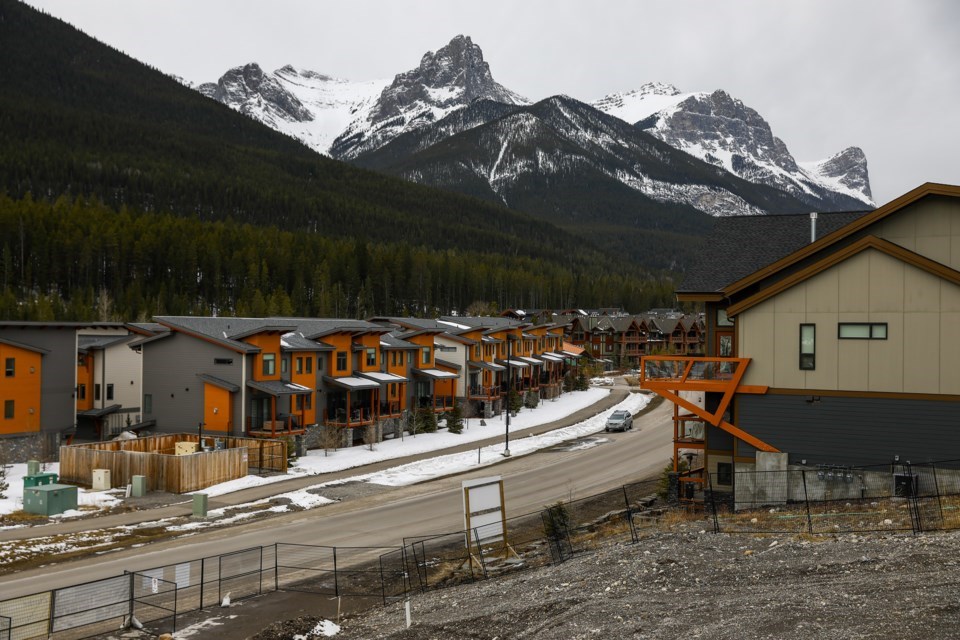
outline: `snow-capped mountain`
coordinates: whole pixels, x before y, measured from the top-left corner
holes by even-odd
[[[854,146],[825,161],[798,164],[765,120],[755,111],[724,92],[682,93],[669,84],[648,84],[635,91],[608,96],[590,105],[560,96],[537,104],[552,104],[555,115],[545,121],[539,115],[531,121],[530,102],[495,81],[479,47],[468,36],[458,36],[435,52],[427,52],[415,69],[399,74],[391,81],[354,83],[287,66],[267,75],[255,63],[229,70],[218,82],[201,85],[199,91],[333,157],[398,174],[414,180],[487,197],[519,207],[514,180],[552,201],[542,190],[555,188],[565,180],[564,194],[572,183],[588,194],[598,187],[589,180],[612,180],[657,202],[684,205],[712,215],[809,210],[850,210],[872,205],[865,156]],[[694,181],[689,171],[671,173],[652,161],[637,133],[645,132],[722,173],[742,178],[744,182],[724,179],[720,188],[713,179]],[[458,153],[443,143],[475,128],[485,142]],[[789,197],[780,198],[750,188],[750,184],[770,187]],[[440,157],[451,165],[444,168],[435,164]],[[543,135],[543,126],[553,127],[552,134]],[[490,148],[498,150],[494,158],[486,158]],[[538,172],[544,180],[529,181]],[[698,167],[696,175],[710,174]],[[537,144],[521,143],[536,138]]]
[[[361,117],[357,118],[334,142],[329,151],[335,157],[349,160],[382,146],[402,133],[435,123],[453,111],[461,109],[475,100],[483,98],[506,104],[528,104],[527,100],[494,81],[488,63],[484,61],[482,51],[469,37],[460,35],[436,52],[427,52],[416,69],[397,75],[392,83],[384,89],[376,103]]]
[[[384,81],[353,82],[335,78],[305,69],[297,69],[289,64],[267,75],[255,62],[229,70],[215,83],[204,83],[197,88],[201,93],[262,122],[272,128],[300,140],[317,151],[327,153],[332,142],[354,120],[362,116],[374,103],[388,82]]]
[[[651,83],[631,92],[609,95],[592,103],[597,108],[634,124],[671,145],[752,182],[766,184],[788,192],[813,207],[830,209],[842,205],[836,194],[853,198],[873,207],[864,153],[859,148],[851,147],[824,161],[798,164],[781,139],[774,135],[769,125],[758,112],[721,90],[710,93],[682,93],[670,84]]]

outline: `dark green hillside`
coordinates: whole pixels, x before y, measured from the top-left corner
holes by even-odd
[[[508,306],[624,305],[633,309],[662,290],[637,266],[607,260],[594,245],[545,222],[481,200],[413,184],[325,158],[58,21],[13,0],[0,0],[0,192],[6,193],[2,236],[5,315],[47,314],[79,316],[93,312],[90,299],[104,291],[122,314],[186,313],[216,307],[221,314],[257,308],[254,299],[289,298],[295,313],[330,312],[345,315],[463,309],[477,296]],[[338,291],[343,303],[332,306],[298,290],[319,271],[319,282]],[[144,268],[141,259],[160,237],[163,242]],[[53,300],[52,311],[37,309],[42,300]],[[375,286],[388,287],[379,297],[370,293]],[[381,272],[368,267],[381,255]],[[487,278],[480,286],[469,285],[469,279]],[[277,255],[275,247],[283,247],[290,255]]]

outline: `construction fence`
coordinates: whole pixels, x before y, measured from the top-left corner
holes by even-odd
[[[501,573],[561,562],[575,553],[592,547],[599,540],[617,537],[630,542],[638,541],[636,515],[655,499],[656,481],[628,485],[591,497],[557,503],[536,512],[507,519],[506,534],[500,543],[482,543],[476,530],[421,536],[394,547],[346,547],[277,543],[124,574],[120,576],[0,601],[0,640],[25,640],[29,639],[76,640],[111,634],[122,628],[137,629],[153,636],[176,632],[178,615],[219,607],[228,597],[232,603],[273,591],[299,591],[326,597],[359,598],[382,604],[404,599],[410,594],[488,578]]]
[[[960,459],[916,464],[896,462],[884,465],[853,467],[834,465],[774,471],[738,471],[722,479],[715,474],[708,475],[708,489],[705,493],[705,506],[712,513],[715,532],[727,533],[828,534],[878,532],[923,532],[960,529]]]

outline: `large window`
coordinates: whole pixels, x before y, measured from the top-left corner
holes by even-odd
[[[275,375],[276,369],[276,354],[271,353],[263,354],[262,364],[262,372],[264,376],[270,376]]]
[[[336,367],[337,371],[345,371],[347,368],[347,353],[344,351],[338,351],[336,355]]]
[[[86,385],[82,383],[78,385],[77,395],[79,400],[86,400]]]
[[[308,374],[312,374],[313,372],[313,356],[312,355],[306,357],[305,366],[306,364],[306,373]]]
[[[14,410],[14,400],[6,400],[4,403],[4,419],[13,419],[15,411]]]
[[[295,374],[303,374],[303,359],[302,355],[295,358]]]
[[[5,358],[5,377],[13,377],[15,374],[15,358]]]
[[[839,323],[838,328],[838,337],[841,339],[872,339],[887,340],[887,323]]]
[[[815,370],[815,324],[800,324],[800,347],[799,368],[802,370]]]
[[[429,364],[431,360],[431,348],[427,346],[422,347],[422,364]]]
[[[376,366],[377,362],[376,357],[376,348],[366,348],[366,362],[367,366]]]
[[[152,394],[144,394],[144,413],[150,415],[148,414],[152,414]]]

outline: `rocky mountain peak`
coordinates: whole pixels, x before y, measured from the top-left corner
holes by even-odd
[[[832,181],[856,194],[861,194],[872,202],[872,194],[870,186],[866,156],[861,148],[854,146],[847,148],[827,159],[818,163],[814,163],[807,169],[823,178]]]
[[[528,104],[527,100],[494,81],[488,63],[484,61],[482,51],[468,36],[458,35],[438,51],[425,53],[417,68],[397,75],[365,116],[352,123],[332,145],[330,151],[335,158],[350,159],[383,145],[402,133],[435,123],[453,111],[467,106],[477,99],[486,99],[507,104]]]
[[[228,70],[216,83],[206,83],[197,88],[201,93],[251,116],[269,123],[271,119],[277,119],[296,122],[311,121],[313,116],[297,97],[285,89],[272,74],[266,74],[258,64],[254,62]]]

